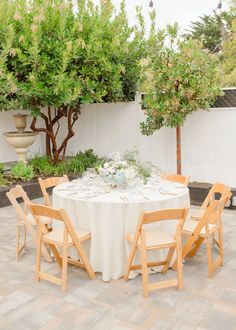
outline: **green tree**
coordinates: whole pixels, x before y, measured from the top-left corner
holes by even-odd
[[[208,109],[220,92],[217,71],[218,61],[215,56],[202,49],[202,45],[198,41],[191,39],[184,39],[179,37],[178,29],[177,25],[173,26],[168,26],[166,30],[156,32],[154,23],[153,23],[148,47],[149,51],[149,59],[147,68],[149,75],[149,82],[144,101],[146,108],[146,121],[141,123],[141,132],[146,135],[151,135],[157,130],[164,126],[176,128],[177,136],[177,172],[181,174],[181,128],[187,116],[200,109]],[[152,77],[150,80],[150,72]]]
[[[236,86],[236,55],[235,57],[236,51],[236,20],[235,20],[232,26],[231,34],[229,39],[224,42],[223,48],[223,52],[224,56],[222,65],[223,77],[223,85],[228,87],[231,86]]]
[[[234,17],[234,19],[231,25],[230,33],[228,38],[223,42],[223,59],[221,69],[222,77],[222,81],[223,79],[222,85],[227,87],[232,86],[236,86],[236,59],[235,55],[236,49],[236,0],[231,0],[230,3],[230,12]]]
[[[55,163],[64,158],[68,141],[74,136],[73,128],[79,117],[81,105],[99,102],[112,102],[133,100],[136,93],[141,70],[140,60],[144,52],[144,24],[140,12],[138,12],[139,26],[129,26],[125,11],[125,4],[123,0],[120,9],[117,14],[110,0],[101,0],[100,5],[95,6],[91,0],[78,0],[76,11],[72,0],[1,0],[0,7],[0,110],[28,110],[33,116],[31,129],[37,132],[44,132],[46,136],[46,153]],[[62,118],[67,121],[67,132],[63,132],[63,139],[59,142],[58,135]]]
[[[210,15],[204,15],[194,22],[190,23],[190,28],[187,32],[185,36],[194,39],[198,40],[202,43],[204,48],[207,49],[212,53],[218,53],[222,51],[222,46],[223,42],[229,35],[231,29],[232,23],[236,16],[233,11],[224,11],[218,16],[215,11]]]

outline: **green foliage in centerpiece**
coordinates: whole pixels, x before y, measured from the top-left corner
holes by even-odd
[[[140,178],[145,183],[147,182],[147,178],[150,177],[152,169],[152,164],[142,163],[138,161],[138,152],[135,147],[132,151],[127,151],[122,155],[118,152],[110,154],[107,160],[97,168],[99,174],[108,185],[113,186],[120,186],[135,185],[135,182]]]

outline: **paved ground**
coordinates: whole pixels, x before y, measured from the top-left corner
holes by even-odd
[[[46,282],[37,283],[34,279],[35,259],[35,250],[33,244],[29,243],[29,248],[21,257],[19,262],[15,261],[15,213],[11,206],[0,210],[0,329],[60,329],[89,329],[104,330],[111,329],[115,330],[128,329],[182,329],[202,329],[225,330],[236,329],[236,211],[224,211],[225,265],[215,273],[213,279],[207,279],[207,263],[204,245],[195,258],[187,261],[184,267],[184,287],[182,291],[172,288],[152,292],[148,298],[142,298],[141,277],[131,280],[127,283],[121,280],[104,283],[98,275],[96,280],[90,281],[85,273],[73,266],[69,266],[69,284],[67,293],[62,293],[59,287]],[[57,264],[43,264],[53,272],[58,272]],[[153,274],[150,279],[154,280],[163,278],[162,274]],[[171,270],[165,278],[175,275]]]

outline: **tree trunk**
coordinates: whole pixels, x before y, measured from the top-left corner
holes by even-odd
[[[53,110],[49,107],[48,108],[47,114],[41,112],[40,116],[44,120],[45,126],[40,128],[36,127],[37,118],[34,117],[31,124],[31,129],[35,132],[42,132],[46,134],[46,140],[45,138],[46,146],[46,154],[51,160],[55,164],[64,159],[68,142],[74,135],[73,127],[75,123],[78,119],[80,113],[80,109],[71,108],[69,107],[65,107],[58,109]],[[65,133],[65,136],[60,145],[58,145],[57,140],[57,135],[59,131],[60,127],[60,121],[62,117],[66,117],[67,121],[67,133]],[[53,128],[56,124],[56,129]],[[54,111],[54,115],[52,114]]]
[[[181,154],[181,128],[182,127],[178,126],[176,128],[176,148],[177,164],[177,174],[182,174],[182,170],[181,167],[182,163]]]
[[[50,144],[50,137],[46,132],[46,142],[45,140],[46,146],[46,156],[52,160],[52,156]]]

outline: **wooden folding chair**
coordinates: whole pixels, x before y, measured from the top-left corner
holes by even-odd
[[[190,176],[189,178],[189,176],[185,176],[176,174],[166,174],[162,176],[162,179],[165,180],[178,183],[183,184],[187,186],[188,186]]]
[[[62,183],[69,182],[68,176],[66,175],[61,176],[63,177],[52,177],[44,179],[40,178],[38,178],[38,180],[44,199],[45,205],[47,206],[51,206],[51,203],[49,195],[47,191],[47,189],[57,186],[57,185]]]
[[[217,199],[220,200],[225,199],[226,203],[224,207],[226,206],[232,195],[230,188],[224,184],[220,183],[215,183],[210,190],[202,205],[200,209],[190,209],[190,214],[191,218],[197,221],[199,221],[203,215],[205,211],[210,204],[210,203],[213,199]],[[220,247],[219,240],[217,239],[216,238],[214,233],[212,237],[213,239],[213,243]],[[194,255],[190,254],[192,257],[196,254],[197,250],[196,250]],[[201,244],[198,247],[199,250]]]
[[[137,227],[136,232],[131,234],[126,235],[127,240],[131,243],[131,249],[129,257],[127,270],[123,279],[128,280],[130,271],[135,270],[142,269],[142,277],[143,293],[146,298],[149,294],[149,291],[172,286],[178,286],[179,289],[182,289],[182,276],[181,233],[182,225],[189,210],[185,208],[183,209],[170,209],[151,212],[142,212]],[[175,250],[177,251],[178,269],[178,278],[173,280],[164,281],[150,284],[148,282],[148,267],[163,266],[162,273],[165,274],[168,269]],[[143,230],[144,225],[150,224],[156,222],[164,221],[165,220],[178,220],[174,237],[171,236],[161,230]],[[157,250],[160,249],[169,249],[166,260],[159,262],[147,262],[147,251],[153,250]],[[133,265],[134,256],[138,248],[141,253],[141,264]]]
[[[228,196],[231,197],[231,193],[230,188],[225,185],[226,184],[218,183],[214,183],[212,187],[209,191],[208,194],[200,208],[201,209],[190,209],[190,214],[192,219],[199,220],[203,215],[205,211],[209,205],[212,200],[216,199],[221,200],[219,199],[223,199]]]
[[[223,239],[222,228],[221,215],[229,197],[225,197],[224,199],[218,200],[211,200],[210,204],[205,211],[203,215],[199,221],[195,221],[194,219],[190,219],[186,220],[183,226],[182,230],[182,234],[189,236],[183,248],[182,253],[182,258],[193,257],[199,249],[200,245],[205,241],[206,245],[208,260],[208,277],[212,277],[213,273],[218,267],[223,265],[224,256],[223,245]],[[212,260],[211,249],[211,237],[218,231],[219,239],[219,257],[214,261]],[[172,268],[175,269],[177,268],[177,260]]]
[[[18,184],[17,186],[13,188],[8,192],[6,194],[12,205],[15,209],[17,213],[17,224],[16,247],[16,260],[19,261],[19,256],[25,247],[26,249],[27,231],[31,235],[36,246],[37,245],[37,241],[36,228],[37,224],[34,218],[30,212],[27,206],[30,202],[29,198],[23,188]],[[53,261],[45,246],[43,244],[42,249],[42,253],[46,260],[50,262]],[[46,225],[51,224],[51,219],[46,217],[42,217],[40,221]],[[24,232],[23,238],[23,242],[21,244],[20,238],[21,228],[23,228]],[[23,205],[19,203],[19,199],[23,201]]]
[[[36,260],[36,278],[38,282],[43,279],[61,286],[63,291],[67,291],[67,269],[68,263],[84,268],[87,271],[90,278],[95,279],[95,274],[86,255],[82,246],[82,242],[90,239],[91,235],[89,231],[74,228],[65,210],[61,209],[56,209],[41,205],[30,204],[29,207],[35,219],[39,222],[38,229],[37,255]],[[62,274],[61,278],[53,276],[41,271],[41,253],[42,243],[45,243],[49,245],[54,255],[62,270]],[[65,225],[55,229],[50,232],[45,231],[45,227],[40,222],[40,216],[46,216],[51,218],[55,221],[59,221]],[[80,261],[68,257],[68,248],[75,247],[77,250],[80,257]],[[62,247],[62,258],[60,255],[57,247]]]

